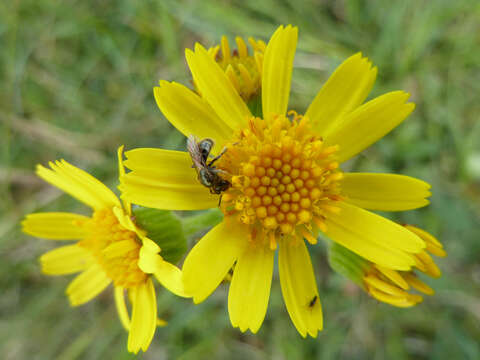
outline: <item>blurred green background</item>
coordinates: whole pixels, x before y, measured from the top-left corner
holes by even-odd
[[[417,104],[415,112],[400,127],[347,165],[352,170],[395,172],[415,176],[433,184],[432,204],[426,209],[393,215],[395,219],[423,226],[442,240],[450,256],[437,261],[444,274],[441,279],[426,280],[438,292],[413,309],[397,309],[373,300],[328,267],[324,245],[311,248],[325,316],[325,329],[317,339],[301,339],[290,321],[281,297],[278,274],[274,275],[271,299],[266,319],[258,335],[243,334],[229,325],[225,286],[220,287],[208,300],[198,306],[159,290],[159,310],[170,326],[158,330],[149,351],[141,359],[480,359],[480,65],[480,2],[470,0],[446,1],[325,1],[303,0],[185,1],[169,0],[147,1],[82,1],[16,0],[0,2],[0,359],[133,359],[126,351],[126,336],[117,317],[110,291],[82,307],[71,309],[63,292],[71,277],[47,277],[40,273],[36,257],[57,244],[23,235],[18,226],[25,213],[37,211],[88,211],[85,207],[34,177],[34,165],[62,157],[114,186],[117,180],[116,147],[123,143],[128,148],[146,146],[184,149],[185,139],[163,118],[154,101],[151,88],[161,79],[190,83],[182,51],[199,41],[208,46],[219,42],[221,35],[268,38],[279,24],[298,24],[300,32],[290,107],[303,111],[332,71],[346,57],[360,50],[379,67],[379,75],[371,97],[396,89],[408,90]]]

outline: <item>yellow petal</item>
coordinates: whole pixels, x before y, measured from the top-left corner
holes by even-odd
[[[365,278],[364,276],[364,281],[368,284],[385,293],[390,294],[396,296],[408,296],[408,293],[402,289],[385,281],[382,280],[375,276],[366,276]]]
[[[132,297],[134,300],[132,303],[132,317],[128,341],[128,352],[138,353],[140,349],[145,352],[148,348],[153,338],[155,332],[157,319],[157,308],[155,290],[150,278],[146,282],[132,289]]]
[[[159,327],[163,327],[169,324],[168,323],[168,322],[162,319],[158,318],[157,321],[157,326]]]
[[[167,289],[171,292],[178,296],[185,297],[192,297],[185,291],[182,279],[182,272],[179,268],[172,264],[164,260],[158,255],[157,266],[155,272],[153,273],[158,281]]]
[[[337,154],[338,162],[343,162],[357,154],[384,136],[401,123],[413,110],[415,106],[413,103],[406,103],[410,95],[402,91],[395,91],[380,96],[364,104],[345,116],[341,120],[329,134],[323,134],[327,145],[339,145],[340,148]]]
[[[167,289],[178,296],[185,297],[190,297],[185,291],[182,279],[182,273],[180,269],[171,263],[164,261],[162,257],[158,254],[159,249],[153,241],[146,239],[144,246],[140,249],[140,253],[138,265],[142,271],[155,275],[156,279]],[[155,246],[151,246],[152,243]]]
[[[131,251],[137,250],[138,246],[136,242],[130,239],[124,240],[116,241],[112,243],[102,250],[102,255],[107,259],[111,259],[115,257],[125,256]]]
[[[120,179],[121,184],[119,188],[122,192],[122,197],[135,204],[153,208],[169,210],[194,210],[212,208],[218,206],[218,195],[210,194],[209,189],[199,183],[196,172],[192,167],[192,162],[190,155],[186,152],[147,148],[138,148],[125,153],[126,157],[125,166],[132,170]]]
[[[183,267],[183,280],[185,289],[187,293],[192,295],[194,303],[199,303],[204,300],[216,289],[239,256],[241,255],[248,242],[248,236],[247,227],[239,224],[233,219],[226,219],[207,233],[192,249],[186,258]]]
[[[40,165],[37,165],[37,175],[46,181],[62,190],[82,202],[96,210],[116,206],[120,206],[120,201],[112,191],[101,182],[86,172],[70,164],[64,160],[60,160],[53,163],[49,163],[51,170]]]
[[[124,294],[124,289],[121,287],[116,286],[114,290],[114,297],[117,310],[119,317],[124,328],[128,331],[130,330],[130,319],[126,305]]]
[[[96,264],[90,267],[75,278],[69,285],[66,290],[66,293],[70,300],[71,306],[77,306],[88,302],[100,293],[109,285],[111,281],[104,272],[100,265]]]
[[[305,114],[311,121],[314,129],[322,136],[328,134],[332,129],[336,127],[342,116],[352,111],[362,103],[368,95],[375,81],[377,70],[366,57],[362,57],[362,53],[357,53],[347,59],[338,67],[318,93]]]
[[[427,295],[432,295],[434,294],[434,290],[429,286],[422,281],[417,277],[410,273],[404,274],[406,279],[410,285],[417,290]]]
[[[243,127],[246,123],[247,118],[251,117],[250,111],[245,103],[237,92],[235,88],[218,64],[209,56],[207,52],[198,42],[195,46],[195,53],[188,48],[185,53],[187,62],[192,73],[193,78],[202,96],[211,106],[219,117],[233,129],[238,129]]]
[[[390,174],[360,173],[345,173],[341,183],[342,194],[347,196],[347,202],[363,208],[372,210],[395,211],[409,210],[421,207],[426,205],[430,202],[426,198],[432,194],[429,192],[430,186],[428,183],[412,177],[400,175]]]
[[[425,241],[427,245],[426,250],[427,248],[427,251],[437,256],[441,257],[445,257],[447,254],[443,248],[443,246],[434,236],[427,232],[417,227],[410,225],[405,225],[406,228],[413,232]]]
[[[79,226],[80,223],[89,219],[90,218],[78,214],[59,212],[52,212],[50,213],[35,213],[27,215],[25,219],[22,223],[22,231],[27,234],[42,238],[56,240],[79,240],[85,237],[86,233],[83,227]]]
[[[181,132],[187,137],[193,134],[200,139],[207,138],[212,138],[215,142],[214,151],[221,151],[223,144],[229,140],[234,129],[220,118],[205,100],[184,86],[175,82],[160,81],[160,87],[154,87],[154,95],[158,106],[167,119]]]
[[[123,228],[131,231],[136,233],[139,238],[141,239],[145,238],[146,234],[146,231],[140,228],[133,222],[132,217],[131,215],[125,212],[123,208],[115,207],[112,210],[119,223]]]
[[[121,145],[117,150],[117,154],[119,173],[119,179],[123,177],[125,174],[125,168],[123,162],[123,155],[124,145]],[[126,212],[127,212],[130,217],[132,213],[131,208],[131,203],[126,200],[127,199],[122,199],[122,202]]]
[[[399,297],[393,295],[387,294],[379,290],[374,288],[370,288],[369,291],[372,296],[378,300],[394,306],[400,307],[404,308],[411,307],[423,301],[422,297],[418,295],[407,294],[407,296]]]
[[[79,272],[85,270],[92,265],[94,259],[87,250],[75,244],[76,245],[67,245],[50,251],[42,255],[39,260],[42,268],[42,272],[49,275],[61,275]]]
[[[376,264],[376,268],[385,276],[389,279],[395,284],[405,290],[409,290],[409,286],[408,284],[405,280],[400,274],[399,272],[377,265]]]
[[[280,26],[272,36],[266,48],[264,57],[262,75],[262,105],[264,119],[272,114],[285,115],[287,110],[290,90],[294,56],[295,54],[298,35],[298,28],[290,25],[284,27]]]
[[[259,329],[265,317],[267,309],[270,292],[273,269],[274,250],[273,252],[268,245],[250,244],[238,259],[234,271],[229,291],[228,300],[228,306],[231,323],[235,327],[239,327],[242,332],[250,329],[252,333],[256,333]]]
[[[384,267],[396,270],[408,270],[416,263],[412,254],[421,252],[426,243],[417,236],[403,227],[383,217],[344,202],[337,202],[336,204],[341,210],[338,214],[330,213],[325,221],[328,229],[326,235],[343,246],[374,263]]]
[[[308,334],[313,337],[317,336],[318,330],[322,330],[323,326],[323,318],[321,305],[314,273],[309,254],[304,241],[291,242],[287,239],[280,242],[279,257],[279,273],[282,292],[287,309],[291,319],[299,333],[305,338]]]

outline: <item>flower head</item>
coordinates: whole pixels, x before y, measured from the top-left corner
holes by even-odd
[[[303,115],[293,111],[287,111],[293,63],[297,39],[297,27],[280,26],[269,41],[263,57],[261,76],[262,115],[253,114],[221,67],[201,45],[196,44],[194,51],[186,49],[186,58],[201,97],[182,85],[163,81],[155,91],[157,103],[169,121],[187,136],[193,135],[199,139],[210,138],[216,141],[210,155],[224,154],[213,163],[205,154],[205,166],[214,174],[229,182],[231,186],[221,194],[221,208],[225,219],[197,243],[186,258],[183,268],[183,283],[197,304],[211,294],[235,263],[228,299],[228,307],[232,325],[242,330],[258,331],[265,316],[270,292],[275,250],[279,251],[279,269],[282,292],[291,319],[302,336],[316,336],[323,326],[322,312],[313,269],[305,240],[314,245],[320,232],[367,260],[389,269],[407,271],[417,264],[417,256],[426,246],[425,241],[414,233],[368,210],[396,211],[414,209],[428,204],[429,184],[407,176],[385,174],[345,173],[340,165],[385,135],[404,120],[415,106],[406,102],[409,95],[401,91],[391,92],[362,104],[373,86],[377,70],[359,53],[347,59],[327,81]],[[126,153],[126,167],[133,170],[121,178],[122,197],[137,204],[163,209],[192,210],[216,207],[220,199],[200,183],[188,152],[153,149],[136,149]]]
[[[50,169],[37,165],[37,175],[51,184],[61,189],[92,208],[93,212],[90,217],[71,213],[54,212],[28,214],[22,224],[24,232],[34,236],[56,240],[78,240],[73,244],[69,244],[43,254],[39,259],[44,274],[57,275],[80,273],[67,287],[66,292],[72,306],[76,306],[86,303],[102,292],[109,284],[113,282],[116,306],[122,323],[129,332],[128,350],[137,353],[140,349],[146,351],[154,335],[156,326],[165,322],[157,318],[157,310],[155,290],[150,274],[154,274],[161,284],[174,293],[180,296],[186,296],[181,280],[181,273],[179,269],[161,258],[159,246],[149,239],[145,231],[136,225],[132,219],[131,205],[127,202],[121,203],[112,191],[91,175],[63,160],[50,163]],[[126,291],[132,304],[132,316],[129,316],[124,295]],[[122,146],[119,150],[120,174],[124,172],[121,156]]]
[[[263,61],[263,55],[267,45],[261,40],[257,40],[250,38],[247,40],[251,47],[251,52],[250,54],[246,42],[240,37],[235,38],[237,49],[231,51],[227,37],[223,36],[220,44],[207,50],[209,55],[217,62],[244,101],[248,102],[253,97],[259,94],[261,87],[261,77]]]
[[[332,267],[361,286],[369,295],[382,302],[398,307],[409,307],[414,306],[423,301],[423,296],[420,294],[430,295],[434,295],[434,290],[426,284],[418,277],[417,272],[420,272],[432,277],[436,278],[440,276],[440,270],[433,260],[431,254],[441,257],[445,257],[446,253],[443,249],[442,244],[430,234],[419,228],[409,225],[404,225],[405,228],[416,234],[426,242],[426,248],[421,252],[415,255],[416,265],[410,270],[406,271],[394,270],[368,261],[362,258],[337,244],[333,244],[329,249],[329,261]],[[412,293],[412,289],[417,291]]]

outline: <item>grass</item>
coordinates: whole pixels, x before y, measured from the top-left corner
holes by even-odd
[[[158,330],[150,350],[140,358],[221,359],[340,359],[480,359],[480,261],[480,120],[479,32],[480,4],[472,1],[312,1],[275,0],[215,1],[73,1],[21,0],[0,3],[0,209],[0,358],[5,359],[133,359],[126,351],[126,335],[119,324],[109,291],[81,308],[70,308],[63,293],[69,280],[65,277],[52,278],[41,275],[36,258],[53,244],[25,236],[19,231],[19,222],[27,212],[50,210],[87,211],[79,204],[38,180],[32,173],[36,164],[63,157],[112,185],[116,182],[115,152],[118,145],[164,147],[172,149],[184,148],[184,138],[167,123],[154,103],[152,88],[160,78],[189,83],[182,51],[197,41],[213,46],[223,34],[267,38],[281,22],[299,25],[300,36],[293,81],[291,108],[304,109],[335,67],[347,56],[361,50],[379,67],[379,75],[372,96],[399,88],[410,92],[418,107],[405,123],[348,165],[356,171],[391,171],[423,178],[433,185],[432,203],[428,208],[397,215],[396,219],[426,227],[443,241],[450,256],[439,261],[443,274],[441,279],[429,281],[437,293],[412,310],[401,310],[377,303],[328,268],[324,247],[311,249],[325,315],[325,329],[317,339],[302,339],[291,324],[281,298],[277,273],[273,282],[271,299],[265,323],[257,335],[243,334],[231,327],[227,316],[225,288],[218,289],[209,300],[197,306],[159,291],[159,311],[169,322],[169,326]]]

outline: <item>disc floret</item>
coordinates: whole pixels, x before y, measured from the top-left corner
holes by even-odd
[[[222,209],[226,216],[236,216],[240,222],[251,227],[252,239],[265,238],[269,240],[271,249],[276,249],[278,236],[289,236],[295,238],[304,238],[312,244],[316,243],[319,230],[326,231],[325,217],[326,213],[339,211],[334,202],[340,200],[340,189],[339,184],[342,174],[335,159],[336,146],[325,146],[323,139],[311,131],[308,118],[291,111],[288,116],[273,115],[265,119],[254,117],[249,119],[247,127],[238,133],[227,146],[228,150],[219,162],[218,166],[231,175],[232,188],[224,194],[222,200]]]
[[[96,210],[91,218],[79,224],[86,229],[89,235],[84,239],[79,242],[79,246],[88,250],[102,267],[107,275],[113,282],[115,286],[119,286],[125,288],[132,288],[146,281],[147,275],[138,266],[139,252],[142,245],[136,233],[123,227],[111,209]]]

